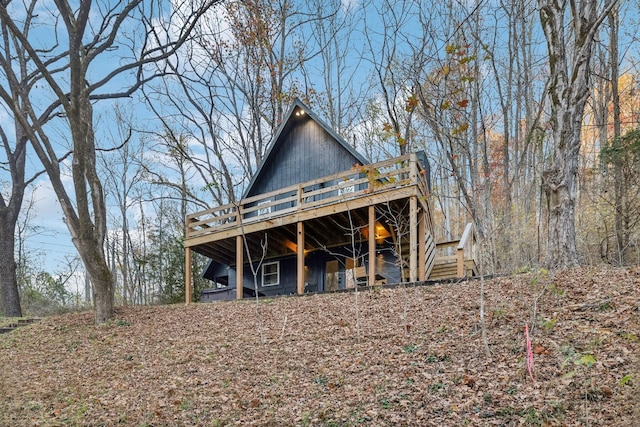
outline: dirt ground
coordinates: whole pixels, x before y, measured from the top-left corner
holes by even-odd
[[[425,286],[369,289],[354,292],[268,299],[210,304],[118,308],[116,320],[96,327],[92,312],[51,317],[0,336],[0,426],[177,426],[267,425],[282,426],[523,426],[640,426],[640,269],[583,268],[555,273],[539,271],[488,280]]]

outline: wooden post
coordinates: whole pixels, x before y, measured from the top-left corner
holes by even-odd
[[[409,158],[410,176],[411,184],[417,184],[418,182],[418,174],[417,159],[417,155],[414,153],[410,153]]]
[[[456,252],[457,273],[456,271],[457,278],[461,278],[465,277],[464,264],[464,250],[460,248],[458,248]]]
[[[376,274],[375,269],[375,255],[376,246],[375,235],[375,205],[370,205],[368,212],[368,249],[369,253],[368,258],[369,263],[368,276],[368,282],[369,286],[375,285],[375,278]]]
[[[191,251],[191,247],[186,247],[185,250],[185,304],[190,304],[192,299],[192,270]]]
[[[425,254],[426,248],[426,215],[424,209],[422,209],[419,214],[418,219],[418,277],[420,281],[426,281],[426,258]]]
[[[409,215],[410,227],[410,259],[409,263],[410,277],[410,281],[413,282],[417,281],[417,231],[417,198],[414,196],[410,196],[410,211]]]
[[[304,294],[305,288],[305,281],[304,258],[304,223],[301,221],[297,223],[297,291],[298,295]]]
[[[241,235],[236,237],[236,299],[243,299],[243,236]],[[255,289],[256,294],[259,289]]]
[[[297,206],[296,205],[297,211],[298,211],[302,210],[303,200],[303,188],[301,183],[299,184],[298,185],[297,194],[297,198],[296,202]]]

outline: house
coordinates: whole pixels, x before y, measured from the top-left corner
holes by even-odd
[[[239,202],[187,215],[185,236],[187,301],[191,301],[191,250],[211,259],[203,275],[212,281],[212,288],[201,292],[200,301],[206,301],[261,296],[323,292],[376,284],[424,281],[433,275],[436,262],[436,249],[430,203],[429,166],[425,156],[414,153],[371,164],[299,100],[295,100],[276,133],[262,161]],[[476,266],[469,264],[468,248],[463,247],[463,256],[448,256],[456,276],[472,274]],[[461,244],[457,241],[443,243],[448,246]]]

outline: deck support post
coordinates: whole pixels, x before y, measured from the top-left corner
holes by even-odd
[[[418,232],[417,221],[417,198],[414,196],[410,196],[410,210],[409,214],[410,230],[410,237],[409,241],[410,247],[409,274],[409,278],[410,282],[417,282],[417,242],[417,236]]]
[[[243,235],[236,236],[236,299],[243,299],[243,261]],[[255,289],[256,295],[259,289]]]
[[[192,273],[191,248],[186,246],[185,251],[185,304],[190,304],[192,300]]]
[[[368,273],[368,282],[369,286],[375,285],[375,279],[376,275],[375,266],[376,257],[375,224],[375,206],[371,204],[368,208],[368,260],[369,264]]]
[[[421,209],[418,215],[418,280],[422,281],[426,281],[426,258],[425,254],[426,246],[426,217],[425,213],[423,209]]]
[[[304,222],[301,221],[297,223],[297,291],[298,295],[304,294],[305,288],[304,249]]]

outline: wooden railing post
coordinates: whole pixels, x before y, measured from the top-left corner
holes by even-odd
[[[241,206],[242,201],[240,201],[236,206],[235,204],[236,216],[236,223],[238,224],[242,224],[242,221],[245,219],[242,217],[243,213],[241,208],[242,204]]]
[[[411,184],[418,184],[418,176],[417,157],[415,153],[411,153],[409,156],[409,162],[410,180]]]
[[[456,253],[457,259],[456,257],[457,269],[456,275],[459,279],[465,277],[464,264],[464,248],[462,247],[458,247]]]
[[[191,248],[186,246],[185,251],[185,304],[190,304],[192,300],[192,275]]]
[[[473,223],[468,223],[466,226],[462,236],[457,247],[456,256],[457,254],[457,277],[461,278],[466,276],[465,265],[465,260],[470,253],[472,249],[473,240],[475,239],[474,232]]]
[[[375,190],[375,178],[374,169],[373,165],[370,164],[368,167],[368,175],[367,192],[372,194]]]

